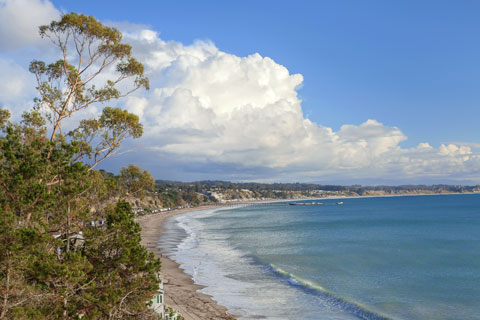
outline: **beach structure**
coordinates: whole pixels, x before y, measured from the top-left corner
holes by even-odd
[[[292,202],[288,204],[291,205],[297,205],[301,206],[314,205],[322,205],[325,203],[319,202]]]
[[[163,278],[160,274],[156,276],[162,281],[160,281],[158,290],[156,294],[152,299],[152,304],[150,307],[161,316],[161,320],[165,318],[165,312],[164,297]]]
[[[62,247],[58,247],[57,249],[57,253],[62,253],[69,249],[76,250],[84,246],[85,238],[82,231],[78,231],[80,232],[64,233],[56,232],[52,232],[51,234],[53,238],[62,240],[64,245]]]
[[[132,210],[135,215],[136,215],[144,211],[144,209],[140,207],[133,207]]]
[[[106,220],[104,219],[101,219],[97,220],[93,220],[86,223],[85,226],[87,226],[97,228],[104,227],[106,224]]]

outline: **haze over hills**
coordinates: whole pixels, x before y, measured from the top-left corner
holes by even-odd
[[[147,190],[144,198],[135,197],[128,200],[136,207],[145,209],[148,211],[160,208],[171,208],[187,206],[197,206],[206,204],[219,203],[270,200],[339,197],[379,196],[434,194],[473,193],[480,192],[480,186],[444,185],[412,185],[390,186],[369,186],[353,185],[349,186],[301,183],[274,183],[234,182],[215,180],[210,180],[187,182],[164,180],[156,180],[155,190]]]

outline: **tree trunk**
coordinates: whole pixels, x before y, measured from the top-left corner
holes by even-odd
[[[6,283],[6,287],[4,291],[3,300],[2,310],[0,314],[0,319],[4,319],[6,318],[8,302],[9,295],[9,291],[10,273],[10,267],[7,268]]]

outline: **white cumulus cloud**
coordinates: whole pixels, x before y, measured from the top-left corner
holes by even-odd
[[[174,41],[163,41],[155,31],[145,29],[126,34],[126,40],[133,44],[134,52],[146,66],[152,83],[152,91],[147,95],[129,98],[126,104],[128,109],[140,115],[145,126],[144,144],[159,154],[168,154],[171,158],[191,162],[226,164],[244,168],[263,168],[287,178],[312,176],[318,178],[333,174],[349,177],[421,177],[442,176],[452,178],[455,174],[475,173],[478,177],[479,167],[479,156],[468,147],[454,144],[442,145],[438,148],[433,148],[427,143],[423,143],[414,148],[402,148],[399,144],[407,138],[399,128],[386,126],[375,120],[368,120],[358,125],[345,124],[337,131],[311,121],[304,116],[298,92],[304,78],[299,74],[290,74],[287,69],[270,58],[256,53],[245,57],[241,57],[221,51],[210,41],[197,41],[188,46]]]
[[[38,45],[41,41],[38,30],[38,26],[47,24],[54,20],[59,18],[60,13],[49,0],[0,0],[0,50],[6,50],[17,49],[26,46]]]
[[[2,59],[0,56],[0,108],[6,108],[10,110],[14,119],[17,120],[25,110],[32,106],[32,97],[34,93],[34,87],[32,84],[34,80],[33,76],[25,69],[10,59]]]
[[[0,70],[3,72],[0,72],[0,83],[2,84],[0,87],[0,101],[5,103],[17,101],[20,97],[32,92],[26,92],[30,86],[30,82],[33,80],[28,72],[23,68],[17,64],[13,61],[9,60],[0,59]]]
[[[399,127],[385,125],[373,119],[364,119],[363,123],[342,125],[338,131],[310,120],[303,113],[298,91],[304,81],[302,75],[290,73],[287,68],[257,53],[242,57],[222,51],[211,41],[196,41],[189,45],[174,41],[163,41],[157,33],[142,26],[125,23],[116,25],[125,33],[125,40],[133,45],[134,55],[144,63],[152,88],[149,92],[137,92],[118,104],[139,115],[144,127],[144,136],[137,143],[136,161],[149,161],[148,169],[156,174],[154,159],[163,159],[176,168],[196,168],[202,172],[213,171],[216,177],[253,180],[320,181],[324,178],[343,182],[360,180],[421,181],[480,181],[480,155],[473,151],[478,145],[474,143],[448,143],[435,147],[426,142],[411,148],[402,148],[401,143],[407,139]],[[0,51],[38,44],[37,27],[59,17],[59,13],[50,2],[38,0],[0,0]],[[5,84],[0,88],[0,104],[13,105],[17,113],[29,106],[23,102],[33,96],[34,82],[30,74],[13,59],[0,57],[0,81]],[[100,111],[101,106],[95,106],[83,115],[93,116]],[[36,12],[38,16],[32,17],[25,11],[27,7]],[[13,21],[18,21],[18,30],[12,30]],[[76,119],[70,119],[67,126]]]

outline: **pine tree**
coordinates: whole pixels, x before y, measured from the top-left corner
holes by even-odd
[[[143,66],[131,56],[131,46],[121,43],[121,33],[114,28],[104,26],[94,18],[71,13],[48,25],[40,27],[40,34],[50,39],[60,50],[62,59],[50,64],[33,60],[29,69],[36,75],[38,94],[35,110],[25,113],[19,124],[9,122],[9,112],[0,108],[0,319],[148,319],[156,317],[146,306],[158,287],[157,273],[161,264],[140,245],[140,228],[134,221],[130,206],[121,201],[112,207],[98,204],[111,202],[112,193],[107,190],[115,181],[93,169],[97,164],[115,154],[123,140],[129,137],[138,138],[143,132],[137,116],[117,108],[106,107],[98,119],[83,119],[75,129],[63,135],[62,124],[65,119],[94,104],[111,101],[142,87],[148,88],[148,79],[143,76]],[[91,81],[112,66],[117,76],[100,87],[93,85]],[[122,94],[118,88],[118,83],[130,80],[132,89]],[[104,218],[107,222],[104,227],[88,226],[90,220]]]

